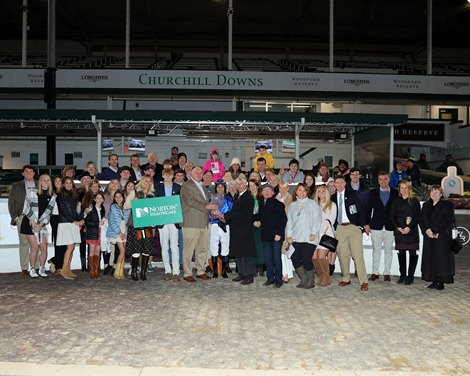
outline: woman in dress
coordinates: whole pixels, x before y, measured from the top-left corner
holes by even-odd
[[[72,178],[67,177],[63,179],[62,187],[58,196],[57,197],[57,203],[59,211],[59,219],[57,241],[57,245],[66,245],[66,250],[64,256],[63,266],[59,274],[64,278],[70,280],[76,278],[76,275],[72,272],[70,268],[72,257],[76,244],[80,244],[81,240],[80,233],[80,227],[84,225],[83,215],[81,211],[81,206]]]
[[[420,227],[424,237],[423,244],[423,250],[421,270],[423,280],[433,282],[427,286],[429,289],[444,290],[444,284],[449,284],[454,282],[455,268],[455,256],[450,246],[454,217],[454,209],[452,203],[444,199],[442,188],[438,185],[432,185],[430,192],[430,198],[423,206],[420,217]]]
[[[33,189],[29,190],[26,196],[23,211],[24,216],[21,224],[20,233],[25,234],[30,246],[30,253],[29,257],[30,263],[30,267],[29,274],[31,278],[43,277],[47,277],[45,269],[45,265],[47,257],[48,230],[46,226],[50,221],[55,204],[56,196],[53,192],[51,179],[49,175],[44,174],[39,177],[38,184],[38,190]],[[38,255],[38,251],[40,252],[39,261],[40,266],[37,272],[35,267]]]
[[[117,191],[114,195],[114,201],[110,208],[110,211],[108,215],[108,227],[106,235],[111,244],[115,244],[119,251],[115,271],[113,276],[117,279],[125,279],[124,270],[125,248],[127,236],[127,225],[130,210],[124,210],[124,197],[122,191]]]
[[[138,228],[134,228],[132,213],[129,214],[126,253],[127,256],[132,256],[131,261],[131,276],[133,281],[138,281],[138,276],[137,271],[139,264],[139,260],[141,257],[141,262],[140,279],[143,281],[147,280],[146,274],[149,261],[149,258],[153,251],[153,227]],[[144,175],[137,185],[135,190],[130,192],[126,199],[124,206],[124,210],[129,210],[132,208],[131,204],[132,200],[138,199],[151,198],[155,197],[154,193],[153,178]]]
[[[419,201],[414,195],[411,183],[407,180],[402,180],[398,185],[398,197],[393,201],[391,209],[391,220],[394,227],[395,247],[398,251],[398,256],[400,277],[396,283],[409,285],[414,283],[414,275],[418,259],[417,250],[419,250],[419,240],[418,225],[420,213],[420,205]],[[408,275],[406,271],[406,251],[409,251],[409,262]]]
[[[319,185],[316,189],[314,199],[321,209],[322,219],[321,227],[318,242],[324,234],[332,237],[336,237],[332,226],[335,222],[337,214],[337,208],[335,203],[331,201],[330,195],[326,185]],[[326,255],[329,253],[328,249],[318,244],[313,256],[313,263],[319,277],[318,286],[326,286],[331,284],[329,269],[329,262]]]
[[[82,211],[85,217],[87,215],[89,210],[88,208],[93,198],[94,194],[91,193],[90,188],[90,184],[92,180],[89,172],[85,171],[80,178],[80,188],[77,189],[77,193],[80,201],[82,204]],[[88,258],[87,255],[86,230],[86,226],[82,226],[81,231],[81,242],[79,247],[80,251],[81,271],[88,271],[87,262],[89,255],[89,248],[88,251]]]
[[[260,201],[262,199],[261,194],[260,183],[255,180],[250,180],[248,188],[250,192],[254,199],[253,216],[253,233],[255,242],[256,252],[256,266],[255,275],[264,276],[265,262],[265,257],[263,248],[262,244],[261,231],[260,225],[261,226],[259,213]]]
[[[101,229],[105,222],[105,210],[103,204],[105,198],[103,192],[98,192],[93,199],[91,205],[91,209],[85,218],[85,224],[87,228],[86,235],[86,242],[89,247],[89,274],[92,279],[96,279],[100,277],[100,267],[101,233]]]
[[[52,241],[54,245],[54,256],[49,259],[48,261],[50,273],[59,273],[62,268],[64,255],[66,250],[66,246],[58,246],[56,242],[57,238],[57,232],[59,220],[59,213],[57,204],[56,200],[52,213],[50,223],[51,225]],[[54,194],[58,195],[62,187],[62,180],[61,176],[56,176],[53,180],[53,190]]]
[[[294,267],[300,278],[300,282],[296,287],[309,289],[314,287],[314,269],[312,261],[313,254],[319,241],[319,236],[322,220],[322,216],[320,208],[316,202],[308,198],[308,187],[303,183],[299,183],[294,190],[293,202],[288,209],[286,231],[286,239],[288,244],[293,246],[295,250],[291,256]]]

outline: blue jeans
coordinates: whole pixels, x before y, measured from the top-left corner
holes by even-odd
[[[282,282],[282,266],[281,253],[282,241],[264,241],[264,239],[262,243],[265,254],[265,260],[267,275],[267,280],[274,283],[279,284]]]

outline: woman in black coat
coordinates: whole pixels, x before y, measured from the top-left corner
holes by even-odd
[[[452,203],[443,199],[443,192],[441,186],[435,185],[431,187],[430,198],[423,206],[420,218],[420,226],[424,237],[423,250],[423,256],[421,269],[422,273],[422,279],[426,281],[433,281],[427,287],[431,289],[444,290],[444,283],[453,283],[455,271],[455,256],[450,246],[451,237],[451,233],[454,217],[454,209]]]
[[[96,279],[100,277],[100,261],[101,239],[101,231],[105,221],[105,210],[103,204],[105,200],[105,196],[102,192],[98,192],[94,197],[92,201],[91,209],[85,217],[86,233],[86,243],[89,247],[89,274],[92,279]]]
[[[418,226],[420,211],[420,204],[418,199],[414,197],[411,182],[407,180],[401,180],[398,186],[398,197],[393,201],[391,209],[391,220],[394,227],[395,247],[398,251],[399,268],[400,272],[400,277],[397,283],[408,285],[414,283],[414,275],[418,259],[417,250],[419,250],[419,237]],[[409,263],[408,274],[406,274],[406,251],[409,251]]]
[[[236,258],[238,273],[240,274],[232,281],[248,284],[253,283],[254,279],[254,266],[256,255],[256,250],[253,232],[253,217],[254,199],[247,187],[246,177],[241,175],[235,180],[238,193],[235,197],[234,203],[231,211],[220,215],[220,219],[230,224],[230,247],[229,256]]]

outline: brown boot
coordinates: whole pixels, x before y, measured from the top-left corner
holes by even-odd
[[[70,266],[68,265],[63,265],[62,269],[61,269],[59,274],[65,279],[69,280],[73,280],[76,278],[71,274],[70,270]]]
[[[89,256],[88,259],[88,273],[90,277],[90,278],[94,279],[94,258],[93,256]]]
[[[323,273],[324,273],[322,269],[321,264],[319,259],[314,259],[312,260],[314,267],[315,271],[318,276],[317,285],[320,286],[324,287],[323,280],[324,276]]]
[[[97,256],[93,256],[94,258],[94,278],[96,279],[100,278],[101,274],[100,265],[100,257],[99,255]]]
[[[326,286],[331,285],[331,280],[329,272],[329,263],[327,259],[326,258],[324,259],[320,259],[319,261],[320,267],[322,271],[323,278],[321,282],[320,286]]]

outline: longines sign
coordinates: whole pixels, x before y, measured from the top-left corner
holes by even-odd
[[[178,90],[190,89],[205,90],[281,91],[302,92],[308,91],[360,93],[459,95],[470,96],[470,77],[434,76],[418,76],[371,74],[335,73],[277,72],[221,71],[125,70],[100,70],[58,69],[56,85],[59,91],[79,89]],[[44,69],[0,69],[0,88],[14,88],[35,89],[44,87],[43,75]]]

